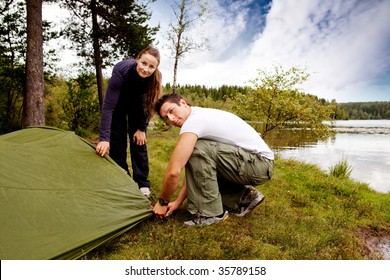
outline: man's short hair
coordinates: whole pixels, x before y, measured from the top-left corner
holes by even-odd
[[[165,102],[169,102],[174,103],[180,106],[180,100],[183,99],[184,99],[181,95],[174,93],[169,93],[171,94],[166,94],[156,101],[155,106],[155,112],[161,117],[162,117],[160,111],[162,106]]]

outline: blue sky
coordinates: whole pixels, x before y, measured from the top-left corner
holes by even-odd
[[[295,66],[305,67],[312,77],[300,87],[306,92],[328,100],[334,99],[338,102],[377,101],[390,101],[390,0],[212,0],[208,0],[210,13],[206,22],[194,28],[191,34],[192,38],[198,38],[200,34],[209,38],[209,51],[205,51],[189,53],[179,64],[177,80],[179,84],[204,85],[210,87],[217,87],[223,85],[250,85],[249,81],[256,78],[259,69],[270,71],[276,65],[281,65],[285,69]],[[152,16],[149,25],[154,26],[160,25],[160,30],[157,35],[156,45],[160,50],[162,57],[160,68],[163,74],[163,83],[173,82],[173,61],[164,39],[170,22],[174,21],[174,14],[171,7],[174,0],[158,0],[149,5]],[[65,58],[61,64],[65,73],[71,69],[71,51],[65,47],[61,52]],[[59,13],[43,9],[43,18],[58,21]],[[105,73],[108,77],[113,69],[106,69]]]
[[[247,0],[209,0],[209,7],[212,12],[206,23],[194,29],[210,38],[210,51],[189,53],[178,66],[178,84],[196,84],[217,87],[223,85],[250,85],[249,81],[257,77],[257,69],[271,70],[276,65],[280,65],[287,69],[293,66],[299,66],[306,69],[311,75],[310,80],[302,86],[305,92],[330,100],[334,99],[338,102],[361,101],[390,101],[390,0],[275,0],[271,1]],[[172,0],[157,0],[151,7],[152,16],[151,25],[160,24],[161,29],[157,36],[158,40],[157,46],[162,54],[162,62],[160,68],[163,73],[164,82],[173,82],[173,61],[164,43],[164,37],[169,23],[175,19],[171,8]]]

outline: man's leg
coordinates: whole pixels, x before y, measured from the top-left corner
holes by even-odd
[[[219,190],[221,194],[224,207],[230,210],[232,209],[234,210],[238,208],[240,204],[242,198],[244,194],[248,189],[249,188],[242,184],[238,184],[226,181],[219,177],[218,180]]]
[[[253,154],[238,147],[221,143],[217,143],[218,147],[217,158],[217,172],[221,180],[237,184],[246,185],[251,185],[253,186],[262,184],[269,180],[272,176],[273,162],[257,154]]]
[[[272,175],[273,161],[267,159],[259,155],[250,153],[238,147],[219,143],[218,146],[217,172],[220,183],[220,190],[222,194],[224,206],[228,208],[237,210],[237,215],[242,216],[246,215],[262,202],[264,196],[253,187],[248,188],[246,185],[251,185],[253,186],[262,184],[269,180]]]
[[[202,216],[210,216],[222,213],[222,193],[224,198],[223,202],[226,207],[234,209],[241,203],[243,198],[248,192],[248,188],[244,185],[256,185],[263,184],[271,178],[273,162],[255,154],[252,154],[238,147],[207,140],[198,140],[193,153],[186,166],[187,194],[189,210],[192,214],[199,214]],[[237,190],[233,189],[237,186]]]
[[[185,167],[185,171],[187,191],[187,201],[189,213],[204,217],[212,217],[217,216],[223,213],[222,201],[218,185],[216,169],[216,143],[211,141],[199,139],[197,142],[193,152]]]

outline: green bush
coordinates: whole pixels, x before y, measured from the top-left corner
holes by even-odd
[[[66,96],[62,101],[62,106],[68,126],[71,130],[75,131],[80,128],[96,132],[98,130],[100,117],[99,114],[99,104],[97,96],[94,89],[95,85],[95,79],[93,74],[82,73],[75,79],[67,82],[68,88]]]

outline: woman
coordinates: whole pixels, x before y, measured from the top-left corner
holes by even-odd
[[[149,198],[150,194],[150,182],[148,179],[149,170],[147,150],[146,128],[150,120],[154,113],[154,104],[160,96],[162,92],[161,80],[161,74],[158,68],[160,61],[160,52],[155,48],[151,47],[147,47],[139,53],[136,60],[132,59],[128,59],[120,62],[114,66],[112,76],[109,81],[102,110],[100,134],[100,141],[96,147],[96,151],[101,157],[109,152],[111,158],[130,175],[127,163],[127,134],[129,135],[131,160],[134,181],[137,183],[142,193]]]

